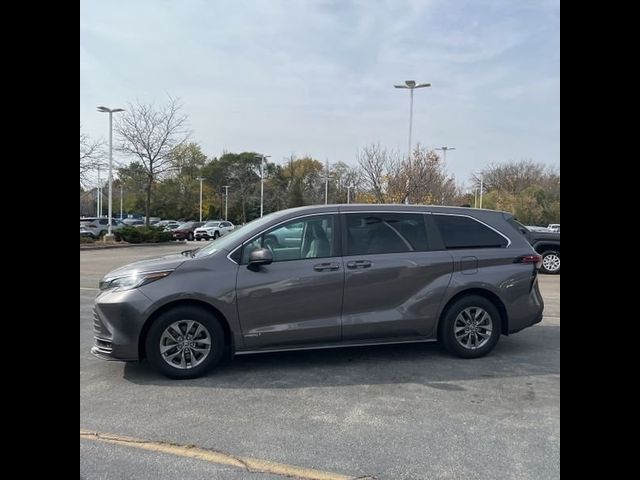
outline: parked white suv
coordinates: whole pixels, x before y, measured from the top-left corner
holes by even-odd
[[[216,239],[221,236],[231,231],[235,228],[231,222],[225,221],[209,221],[199,228],[195,229],[194,234],[196,240],[199,241],[202,239],[210,240],[208,239]]]
[[[560,231],[560,224],[549,224],[547,228],[550,230],[550,231],[559,233]]]
[[[88,232],[90,237],[99,238],[108,232],[108,218],[104,217],[96,218],[98,217],[86,217],[84,218],[80,218],[81,235]],[[117,230],[126,225],[119,220],[113,218],[113,222],[112,231]],[[81,232],[83,228],[85,232]]]

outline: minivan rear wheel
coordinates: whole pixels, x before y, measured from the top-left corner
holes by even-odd
[[[150,327],[145,344],[147,358],[153,368],[167,377],[178,379],[185,379],[198,377],[220,362],[224,349],[224,332],[218,320],[208,312],[200,308],[191,306],[174,308],[161,314]]]
[[[468,295],[457,300],[447,309],[441,324],[439,337],[445,347],[450,353],[463,358],[476,358],[487,354],[494,348],[498,341],[501,333],[501,317],[499,311],[493,303],[484,297],[476,295]]]

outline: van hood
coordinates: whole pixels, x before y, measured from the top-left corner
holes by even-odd
[[[165,256],[134,262],[123,266],[113,270],[106,274],[103,278],[109,278],[125,276],[134,273],[138,273],[176,269],[186,261],[192,259],[181,254],[170,254]]]

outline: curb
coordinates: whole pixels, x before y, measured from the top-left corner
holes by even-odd
[[[183,241],[173,242],[148,243],[132,244],[126,243],[104,244],[100,245],[86,244],[80,246],[80,250],[99,250],[106,249],[123,248],[146,247],[154,247],[174,245],[186,245],[187,243]]]

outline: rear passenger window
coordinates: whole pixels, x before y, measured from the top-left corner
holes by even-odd
[[[440,232],[446,248],[451,249],[489,248],[506,247],[508,243],[507,239],[495,231],[470,217],[447,215],[434,214],[433,218]]]
[[[378,254],[397,253],[428,250],[428,248],[424,218],[423,214],[384,214],[365,213],[361,214],[346,214],[347,255]]]

